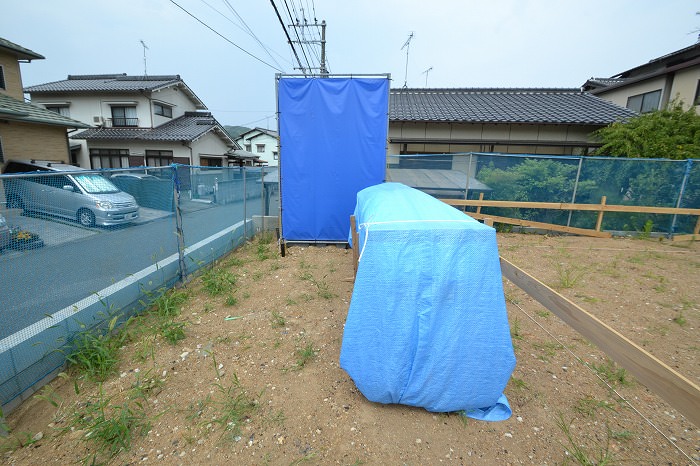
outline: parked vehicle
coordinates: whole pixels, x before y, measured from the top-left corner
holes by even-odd
[[[3,174],[12,174],[27,173],[35,176],[29,176],[6,179],[4,183],[8,207],[13,208],[21,208],[25,211],[43,213],[72,219],[84,226],[102,225],[107,226],[129,223],[139,218],[139,207],[133,196],[122,191],[105,177],[71,165],[47,161],[29,160],[10,160],[4,165]]]

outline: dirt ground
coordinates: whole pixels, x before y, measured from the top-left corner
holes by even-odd
[[[408,406],[375,404],[366,400],[339,365],[339,352],[353,284],[352,251],[334,247],[290,247],[285,258],[276,255],[276,245],[255,240],[226,258],[170,298],[169,322],[153,312],[132,322],[119,340],[119,363],[113,374],[100,385],[72,369],[8,416],[10,436],[0,442],[0,459],[9,465],[92,463],[185,465],[194,464],[535,464],[697,464],[700,460],[700,426],[696,426],[614,364],[550,312],[506,280],[504,285],[517,365],[505,391],[514,412],[509,420],[492,423],[473,420],[455,413],[436,414]],[[603,239],[499,233],[500,254],[586,309],[696,383],[700,383],[700,279],[700,245],[633,239]],[[184,331],[184,339],[176,339],[177,329]]]

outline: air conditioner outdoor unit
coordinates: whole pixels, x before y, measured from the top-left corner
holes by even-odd
[[[93,122],[97,124],[103,124],[104,122],[104,121],[103,117],[99,116],[93,116]]]

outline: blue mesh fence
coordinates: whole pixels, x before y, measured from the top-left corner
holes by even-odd
[[[34,168],[31,174],[22,173],[19,166],[10,174],[7,163],[0,181],[0,357],[0,401],[6,413],[64,365],[66,352],[77,332],[105,325],[116,315],[123,320],[143,309],[144,305],[189,274],[227,253],[263,229],[274,230],[277,226],[279,188],[275,169],[175,166],[150,168],[83,171],[58,164]]]
[[[692,160],[636,159],[605,157],[587,157],[467,153],[463,154],[420,154],[389,156],[387,178],[422,190],[434,196],[449,199],[478,199],[480,195],[489,200],[599,204],[605,195],[607,204],[639,206],[700,208],[700,163]],[[606,212],[601,229],[610,231],[631,232],[640,231],[670,234],[692,234],[698,216],[659,214]],[[582,228],[595,228],[597,212],[548,210],[540,209],[482,207],[481,213]]]

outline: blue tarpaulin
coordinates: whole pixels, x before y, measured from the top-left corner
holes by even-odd
[[[503,392],[516,363],[507,317],[495,230],[472,219],[461,212],[422,192],[398,183],[384,183],[358,192],[355,213],[359,235],[358,244],[351,245],[359,250],[360,258],[341,348],[340,364],[367,398],[373,402],[406,404],[437,412],[463,411],[470,417],[487,420],[506,420],[512,413]]]
[[[354,208],[357,191],[384,181],[388,119],[389,80],[385,78],[281,78],[278,83],[278,97],[280,140],[281,237],[289,241],[345,241],[349,227],[349,218]]]

